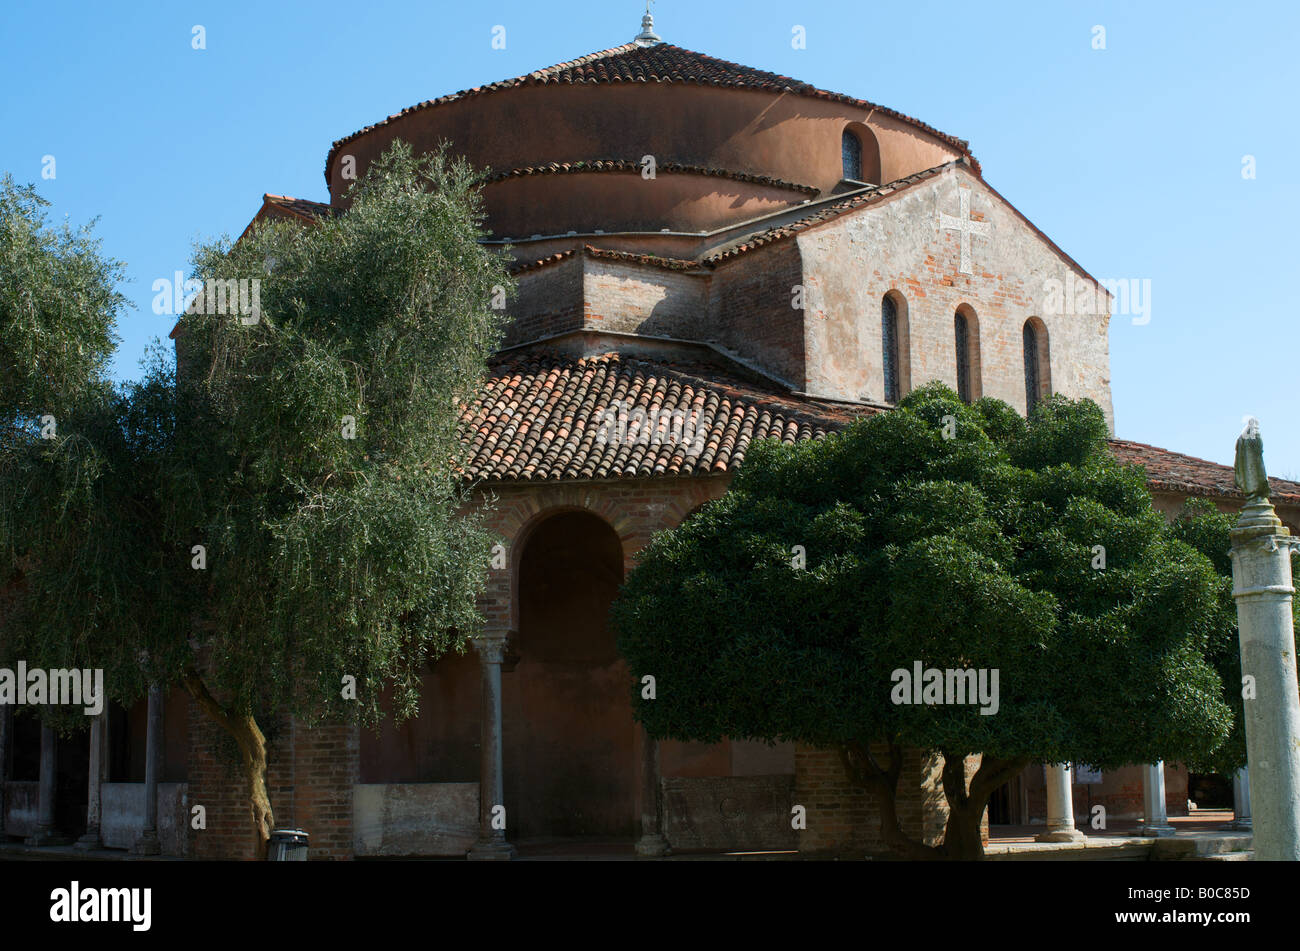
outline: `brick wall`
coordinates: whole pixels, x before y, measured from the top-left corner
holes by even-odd
[[[718,266],[712,279],[704,339],[714,342],[800,389],[805,386],[807,372],[805,346],[804,311],[794,308],[793,288],[804,283],[804,272],[800,249],[797,241],[783,241],[753,251]]]
[[[583,285],[585,327],[595,330],[687,339],[699,339],[709,280],[707,275],[656,267],[636,266],[621,262],[589,258],[585,262]]]
[[[310,859],[349,859],[353,857],[352,792],[359,775],[359,732],[355,726],[330,724],[310,729],[283,715],[259,725],[267,737],[267,786],[276,828],[302,828],[310,834]],[[206,811],[206,829],[189,831],[190,856],[202,859],[260,860],[264,857],[255,836],[245,782],[238,766],[233,739],[191,700],[190,713],[189,806],[202,805]]]
[[[807,828],[799,833],[799,851],[814,854],[889,854],[880,834],[878,797],[851,783],[836,751],[814,749],[800,744],[795,751],[795,803],[805,806]],[[928,845],[936,845],[942,841],[948,811],[942,783],[943,757],[906,748],[896,801],[901,828],[905,834]],[[872,752],[883,765],[888,765],[887,746],[875,745]],[[972,757],[966,763],[967,780],[978,767],[978,758]],[[982,838],[988,842],[987,812],[982,823]]]
[[[568,259],[518,275],[515,293],[507,300],[507,312],[511,319],[503,339],[503,346],[509,346],[551,335],[580,328],[583,320],[582,295],[582,279],[583,259],[580,253]]]

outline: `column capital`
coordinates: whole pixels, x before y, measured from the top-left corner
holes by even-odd
[[[494,629],[483,631],[471,637],[471,642],[484,663],[500,665],[503,661],[510,641],[517,632],[507,629]]]

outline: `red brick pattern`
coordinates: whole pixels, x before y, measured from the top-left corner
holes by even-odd
[[[889,850],[881,839],[877,797],[850,782],[837,752],[799,745],[795,754],[796,781],[795,802],[806,807],[807,829],[800,832],[800,852],[816,854],[887,854]],[[896,801],[901,827],[905,834],[929,846],[942,842],[948,811],[942,783],[942,757],[906,748]],[[876,745],[872,751],[884,765],[889,761],[886,746]],[[978,757],[972,757],[966,763],[967,781],[978,767]],[[988,842],[987,813],[983,822],[982,837]]]

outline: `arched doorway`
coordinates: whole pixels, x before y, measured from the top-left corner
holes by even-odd
[[[629,672],[617,653],[608,622],[609,607],[624,577],[621,539],[606,522],[583,511],[559,513],[544,520],[527,536],[518,564],[518,629],[502,684],[505,801],[512,840],[581,836],[624,839],[635,837],[638,770],[635,726],[631,712]]]

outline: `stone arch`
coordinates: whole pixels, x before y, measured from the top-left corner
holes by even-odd
[[[592,836],[625,840],[635,835],[639,767],[636,725],[632,719],[630,674],[617,651],[608,620],[609,606],[624,578],[624,542],[608,519],[580,504],[549,508],[523,525],[514,547],[514,615],[517,620],[502,688],[505,805],[512,839]]]
[[[982,384],[980,330],[978,315],[972,306],[967,303],[963,303],[957,307],[954,317],[954,324],[957,389],[962,398],[970,404],[982,397]],[[965,378],[963,387],[963,374]]]

